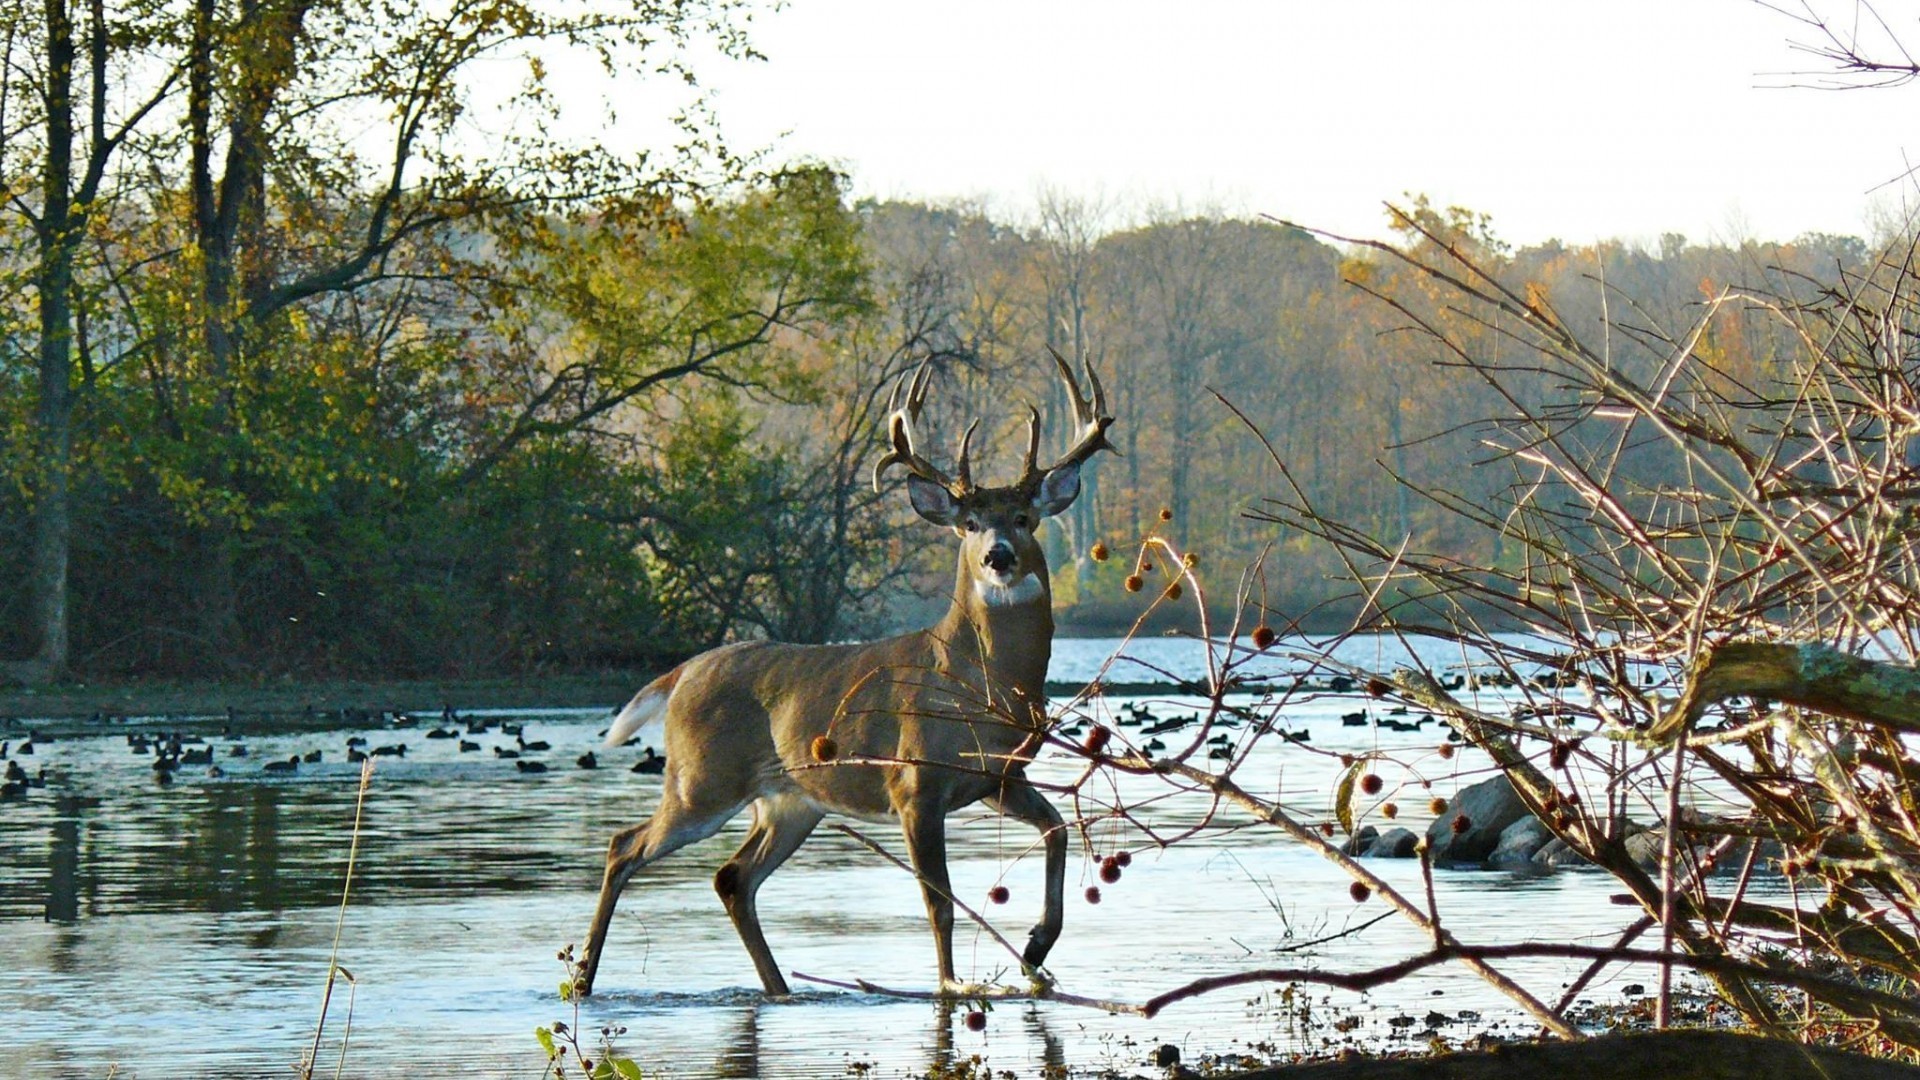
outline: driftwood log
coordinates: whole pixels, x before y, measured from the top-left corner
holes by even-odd
[[[1861,721],[1908,733],[1920,732],[1920,673],[1911,667],[1859,658],[1823,644],[1744,643],[1727,643],[1704,650],[1694,662],[1682,698],[1646,733],[1651,741],[1663,744],[1697,723],[1707,706],[1730,697],[1751,696],[1786,702],[1824,714]]]
[[[1241,1074],[1237,1080],[1574,1080],[1826,1080],[1920,1080],[1920,1068],[1826,1048],[1718,1031],[1676,1030],[1562,1042],[1515,1044],[1480,1052],[1397,1059],[1357,1059],[1278,1067]]]

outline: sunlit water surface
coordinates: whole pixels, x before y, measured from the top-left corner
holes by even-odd
[[[1272,1055],[1342,1041],[1424,1040],[1425,1022],[1396,1028],[1389,1017],[1480,1013],[1444,1034],[1529,1027],[1512,1003],[1460,967],[1444,967],[1364,995],[1251,987],[1180,1002],[1151,1020],[1054,1003],[998,1005],[984,1033],[969,1030],[952,1009],[794,980],[794,999],[767,1002],[711,886],[711,874],[738,842],[746,821],[643,872],[624,894],[594,997],[576,1014],[558,999],[560,947],[582,938],[594,904],[607,836],[650,812],[660,779],[627,771],[638,750],[602,751],[602,768],[578,770],[574,758],[597,745],[607,711],[518,712],[529,738],[551,741],[550,773],[525,776],[490,751],[514,740],[492,732],[476,754],[416,729],[345,730],[246,739],[247,757],[234,759],[215,719],[173,724],[210,735],[225,777],[189,766],[165,788],[119,734],[42,743],[26,765],[48,767],[50,785],[0,809],[0,1075],[119,1076],[285,1075],[312,1042],[336,930],[360,769],[342,760],[348,735],[408,744],[406,757],[380,759],[369,795],[337,956],[349,978],[336,987],[317,1074],[332,1075],[346,1034],[346,1075],[539,1075],[545,1062],[533,1029],[559,1020],[588,1031],[625,1026],[616,1046],[656,1076],[909,1076],[978,1054],[993,1070],[1149,1073],[1148,1054],[1170,1041],[1192,1062],[1208,1054]],[[1065,933],[1048,964],[1063,991],[1135,1003],[1199,976],[1273,965],[1355,971],[1422,950],[1423,936],[1397,917],[1337,938],[1385,908],[1352,900],[1342,871],[1270,829],[1149,777],[1091,788],[1081,814],[1129,801],[1160,831],[1199,830],[1165,851],[1111,817],[1091,826],[1070,857]],[[916,882],[845,835],[825,826],[761,891],[759,910],[778,961],[789,972],[912,990],[932,985],[932,947]],[[1339,722],[1366,700],[1328,694],[1287,705],[1282,726],[1310,734],[1306,747],[1264,738],[1236,772],[1240,783],[1316,821],[1326,818],[1342,751],[1392,750],[1397,763],[1380,767],[1405,824],[1424,829],[1427,801],[1485,776],[1486,760],[1469,751],[1442,760],[1436,727],[1411,735]],[[1612,902],[1613,879],[1590,871],[1524,877],[1502,872],[1437,872],[1437,905],[1451,930],[1466,941],[1572,940],[1606,944],[1635,913]],[[949,835],[954,888],[1018,944],[1040,911],[1041,867],[1030,830],[975,811],[956,819]],[[955,940],[963,978],[1019,981],[1009,954],[962,918]],[[1056,643],[1055,679],[1091,678],[1119,643],[1068,639]],[[1582,964],[1517,960],[1501,967],[1550,1001]],[[1195,676],[1206,661],[1195,643],[1147,641],[1132,648],[1157,668]],[[1401,662],[1396,644],[1349,643],[1346,661],[1383,670]],[[1130,849],[1133,865],[1091,905],[1101,854]],[[262,763],[316,748],[326,759],[286,778],[264,774]],[[1588,992],[1606,1002],[1651,973],[1617,968]],[[1414,861],[1369,864],[1414,895],[1421,890]],[[1071,779],[1073,762],[1049,757],[1032,769],[1043,782]],[[1358,1030],[1334,1034],[1328,1005],[1362,1019]],[[856,826],[898,853],[898,833],[881,825]],[[1146,698],[1162,717],[1200,702]],[[1456,668],[1463,658],[1436,646],[1429,663]],[[1114,681],[1149,677],[1124,662],[1107,672]],[[998,882],[1013,894],[1005,907],[984,902]]]

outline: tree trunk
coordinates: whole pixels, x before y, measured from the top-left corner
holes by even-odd
[[[82,224],[74,219],[71,196],[73,142],[72,72],[76,56],[72,22],[64,0],[47,0],[45,8],[48,39],[47,94],[47,142],[42,209],[37,231],[39,265],[36,276],[39,307],[38,396],[35,415],[38,459],[35,479],[32,550],[28,576],[38,647],[34,660],[12,666],[12,675],[27,683],[46,683],[62,675],[69,660],[68,578],[71,537],[70,472],[72,439],[73,259]]]

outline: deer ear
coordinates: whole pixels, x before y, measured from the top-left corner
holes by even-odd
[[[934,524],[950,527],[956,524],[960,516],[959,503],[943,485],[916,475],[908,475],[907,480],[908,494],[913,507],[920,516]]]
[[[1080,463],[1074,462],[1054,468],[1046,473],[1032,501],[1033,508],[1043,517],[1055,515],[1067,509],[1075,500],[1080,492]]]

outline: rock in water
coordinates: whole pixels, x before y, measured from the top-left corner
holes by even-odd
[[[1532,859],[1553,837],[1548,827],[1536,818],[1529,815],[1512,823],[1500,833],[1493,852],[1488,856],[1487,861],[1490,866],[1501,868],[1519,868],[1532,866]]]
[[[1409,829],[1402,827],[1396,827],[1381,833],[1366,851],[1365,856],[1375,858],[1412,858],[1415,854],[1415,850],[1419,842],[1419,836]]]
[[[1515,822],[1529,816],[1529,811],[1505,775],[1498,775],[1465,788],[1453,798],[1447,810],[1428,827],[1427,838],[1435,864],[1481,864],[1494,852],[1503,831]],[[1456,832],[1455,822],[1463,817],[1465,826]]]

